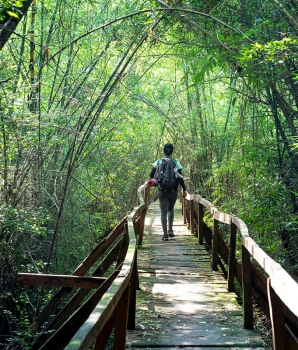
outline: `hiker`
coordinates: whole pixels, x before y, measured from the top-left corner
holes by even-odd
[[[174,215],[174,206],[178,196],[178,189],[179,183],[183,190],[183,196],[184,198],[187,194],[186,188],[181,171],[182,167],[178,160],[172,158],[173,149],[173,145],[169,143],[164,145],[164,158],[158,160],[153,163],[153,167],[150,174],[150,180],[157,179],[158,181],[158,194],[160,206],[161,214],[161,221],[163,230],[163,234],[162,241],[168,241],[170,237],[174,237],[173,227]],[[168,231],[167,228],[167,223],[168,225]]]

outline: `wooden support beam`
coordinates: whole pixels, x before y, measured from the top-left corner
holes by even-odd
[[[71,338],[88,318],[91,312],[98,306],[99,302],[108,289],[110,288],[117,275],[118,271],[115,271],[91,297],[68,319],[68,321],[63,324],[45,343],[39,344],[34,344],[31,350],[61,350],[65,349]],[[109,316],[102,324],[106,324],[110,318]]]
[[[93,350],[105,350],[106,346],[111,334],[114,327],[115,320],[115,316],[113,315],[110,319],[105,325],[98,335],[96,339],[96,342]]]
[[[46,332],[41,332],[37,339],[38,343],[43,344],[50,337],[53,330],[56,330],[61,327],[75,310],[77,310],[82,301],[86,296],[89,292],[89,290],[80,288],[72,297],[69,301],[49,323],[45,327]],[[109,252],[108,254],[94,271],[91,277],[101,277],[110,267],[116,259],[117,259],[122,242],[120,240]]]
[[[133,263],[130,281],[130,296],[128,312],[128,329],[135,329],[136,309],[136,297],[138,285],[138,278],[137,257],[137,249],[135,253],[135,258]]]
[[[283,306],[282,302],[273,289],[270,282],[270,277],[267,280],[267,288],[269,307],[270,313],[270,317],[272,329],[272,334],[273,350],[282,350],[286,348],[287,340],[285,324],[285,320]]]
[[[85,288],[88,289],[97,288],[107,279],[103,277],[89,277],[69,275],[42,274],[23,273],[19,273],[17,277],[18,283],[22,285],[32,285],[48,287],[53,287],[51,286],[60,287]]]
[[[144,201],[146,206],[146,210],[149,207],[150,203],[150,187],[146,187],[144,191]]]
[[[194,234],[194,200],[190,200],[190,230],[191,234]]]
[[[130,290],[130,284],[128,284],[117,306],[116,311],[115,317],[114,338],[114,343],[113,350],[125,350],[126,348],[126,335],[127,331],[128,315],[129,298]]]
[[[200,202],[198,205],[198,232],[199,244],[202,245],[203,245],[204,232],[203,223],[204,211],[204,207]]]
[[[145,209],[141,211],[140,218],[140,222],[138,236],[138,245],[142,245],[144,229],[145,220],[146,216],[146,209]]]
[[[237,226],[233,223],[231,223],[230,242],[229,252],[228,263],[228,291],[232,293],[235,289],[234,281],[235,275],[235,262],[236,242],[236,238]]]
[[[186,224],[187,222],[187,210],[186,206],[187,202],[184,196],[182,199],[182,203],[183,219],[183,223]]]
[[[242,285],[243,301],[244,323],[244,327],[247,329],[253,329],[253,315],[252,292],[252,270],[250,258],[250,254],[243,244],[242,245]]]
[[[212,270],[217,271],[218,269],[218,264],[217,266],[218,258],[218,221],[215,219],[213,219],[213,223],[212,240]]]

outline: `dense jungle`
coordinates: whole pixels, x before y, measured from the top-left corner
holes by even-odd
[[[38,288],[21,289],[16,282],[17,272],[54,273],[69,274],[95,246],[135,204],[137,188],[147,180],[154,160],[162,156],[162,145],[168,141],[174,144],[174,155],[182,163],[188,191],[203,196],[224,212],[236,215],[246,223],[254,240],[297,280],[298,272],[298,155],[297,151],[298,105],[298,3],[293,0],[126,0],[118,1],[100,0],[1,0],[0,5],[0,289],[0,344],[6,349],[30,349],[31,333],[28,327],[38,309],[55,291],[47,290],[40,301]]]

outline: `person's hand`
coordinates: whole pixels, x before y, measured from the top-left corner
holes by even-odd
[[[187,195],[187,191],[183,191],[182,197],[185,198]]]

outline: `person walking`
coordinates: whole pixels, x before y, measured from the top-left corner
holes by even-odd
[[[164,157],[155,161],[152,165],[153,167],[150,173],[150,179],[158,179],[158,195],[161,213],[161,220],[163,231],[162,241],[168,241],[170,237],[175,237],[173,230],[174,212],[174,208],[178,195],[178,187],[180,183],[183,190],[183,196],[184,198],[187,194],[186,188],[182,174],[182,166],[178,160],[172,158],[172,155],[174,148],[172,144],[169,143],[165,144],[163,149],[164,153]]]

